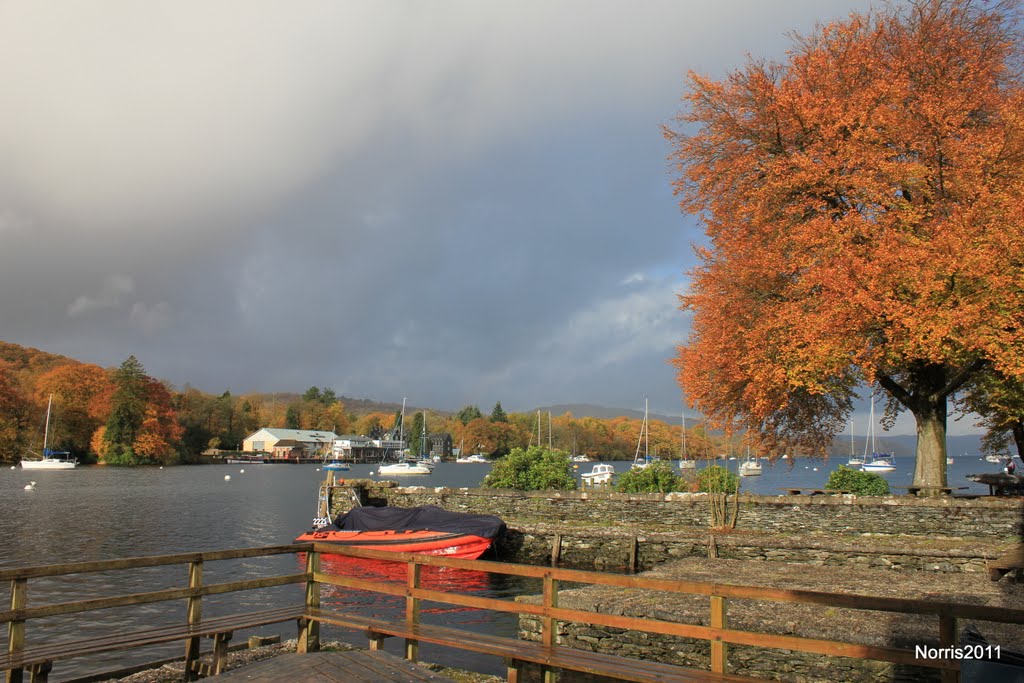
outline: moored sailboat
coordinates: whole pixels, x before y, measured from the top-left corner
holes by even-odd
[[[43,441],[43,453],[41,459],[33,459],[23,458],[19,464],[23,469],[44,470],[59,470],[74,469],[77,465],[77,459],[71,457],[69,452],[52,450],[48,447],[49,441],[50,421],[53,398],[51,393],[48,403]]]
[[[889,453],[880,453],[876,450],[875,437],[874,394],[872,393],[869,416],[869,441],[871,449],[871,456],[867,456],[867,449],[868,443],[865,444],[865,457],[861,469],[868,472],[890,472],[896,469],[893,455]]]

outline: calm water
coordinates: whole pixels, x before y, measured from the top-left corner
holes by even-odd
[[[0,470],[0,515],[5,529],[0,538],[0,567],[63,563],[206,550],[286,544],[309,527],[316,510],[316,494],[324,473],[313,465],[213,465],[205,466],[131,469],[88,467],[62,472]],[[30,580],[30,604],[36,605],[115,594],[185,586],[187,567],[145,569],[133,573],[89,574],[58,580]],[[111,609],[95,616],[44,620],[28,624],[29,642],[56,641],[120,626],[183,619],[184,600],[131,610]],[[744,477],[742,490],[775,495],[780,487],[823,487],[829,472],[846,460],[827,462],[765,463],[762,477]],[[181,654],[184,646],[178,643],[133,653],[123,652],[56,664],[53,681]],[[203,610],[207,616],[302,601],[302,586],[289,586],[204,599]],[[487,596],[506,597],[537,589],[517,579],[462,572],[436,572],[425,577],[425,581],[459,586]],[[290,555],[205,566],[205,582],[229,581],[268,572],[291,573],[303,571],[299,559]],[[433,605],[425,618],[512,636],[516,633],[515,617]],[[476,486],[490,469],[488,465],[443,463],[430,475],[391,477],[411,486]],[[324,587],[324,603],[381,614],[402,610],[401,600]],[[423,658],[491,673],[503,672],[501,662],[467,653],[450,654],[423,646]],[[950,468],[950,486],[968,485],[965,474],[998,470],[1000,466],[973,458],[958,458]],[[897,459],[897,471],[884,475],[893,487],[911,484],[913,458]],[[374,465],[356,465],[342,477],[369,477]],[[362,565],[329,567],[333,571],[378,572],[378,568]],[[262,633],[279,631],[285,639],[294,637],[294,628],[288,625],[258,630]],[[324,638],[346,637],[346,633],[324,629]],[[390,638],[387,647],[397,652],[402,643]],[[31,480],[38,482],[34,492],[22,489]],[[350,635],[344,639],[363,645],[361,637]],[[580,463],[578,472],[590,471],[591,463]],[[984,494],[988,488],[974,484],[971,490]],[[630,463],[618,462],[615,468],[625,472]],[[726,461],[734,471],[739,461]],[[240,632],[235,643],[248,636]]]

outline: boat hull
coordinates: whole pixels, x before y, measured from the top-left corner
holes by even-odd
[[[346,547],[396,552],[403,552],[468,559],[477,559],[492,545],[492,539],[466,534],[420,530],[416,531],[389,530],[375,531],[357,531],[324,530],[307,532],[296,538],[296,542],[313,542],[328,543]]]
[[[383,465],[378,468],[378,474],[383,475],[408,475],[417,474],[428,475],[432,473],[429,467],[419,464],[401,464],[399,465]]]
[[[73,469],[77,466],[77,462],[72,461],[46,458],[42,460],[22,460],[20,465],[23,469],[40,470],[66,470]]]

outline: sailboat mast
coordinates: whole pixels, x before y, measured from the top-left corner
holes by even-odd
[[[49,397],[44,429],[43,458],[48,457],[47,452],[48,434],[52,403],[52,393]]]
[[[399,423],[400,432],[399,437],[399,441],[402,441],[404,438],[404,417],[406,402],[406,397],[403,397],[403,401],[402,406],[401,415]]]
[[[648,400],[645,396],[645,409],[644,424],[645,446],[645,462],[647,462],[649,455],[649,436],[648,413]]]
[[[549,450],[551,450],[553,445],[552,436],[552,420],[551,413],[552,412],[548,411],[549,423]]]
[[[686,428],[685,423],[685,412],[683,412],[681,416],[682,418],[681,439],[682,455],[683,459],[687,459],[687,451],[686,436],[685,432]]]

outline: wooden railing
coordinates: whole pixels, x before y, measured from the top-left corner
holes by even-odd
[[[314,571],[314,582],[404,597],[406,601],[406,621],[419,623],[421,601],[540,617],[542,644],[556,646],[559,622],[573,622],[709,641],[712,672],[727,672],[728,643],[830,656],[879,661],[941,670],[943,681],[959,681],[960,662],[954,658],[922,659],[915,650],[728,628],[728,606],[731,600],[754,600],[880,612],[902,615],[934,616],[937,647],[951,648],[957,645],[958,623],[964,619],[1024,625],[1024,610],[941,601],[879,597],[801,590],[792,590],[669,579],[483,561],[471,561],[402,553],[401,561],[408,563],[408,578],[404,585],[330,574]],[[708,626],[563,608],[558,605],[559,582],[638,589],[677,594],[707,596],[709,602]],[[541,579],[543,595],[538,603],[520,602],[423,588],[420,584],[420,566],[446,567]],[[323,543],[315,543],[314,552],[383,560],[399,560],[397,553],[352,549],[343,549]],[[415,658],[416,642],[407,642],[407,657]]]
[[[10,608],[0,612],[0,624],[6,623],[8,632],[7,681],[21,680],[21,667],[96,651],[87,640],[76,641],[77,651],[60,652],[61,643],[47,643],[48,659],[36,645],[26,645],[26,633],[34,620],[61,615],[82,614],[115,607],[137,606],[169,601],[186,601],[186,627],[160,641],[127,635],[102,641],[108,650],[129,648],[136,644],[185,640],[187,660],[194,661],[198,653],[198,636],[214,632],[204,624],[215,621],[222,631],[232,631],[232,618],[202,619],[202,597],[291,584],[305,584],[304,604],[299,607],[299,651],[318,647],[319,621],[310,614],[321,614],[321,585],[331,585],[404,598],[404,623],[426,632],[431,625],[420,625],[423,601],[506,613],[534,615],[541,622],[540,645],[565,651],[558,643],[559,622],[573,622],[709,641],[712,672],[727,672],[730,643],[830,656],[874,660],[941,670],[944,681],[959,681],[959,662],[954,659],[921,659],[914,650],[729,628],[728,610],[731,600],[750,600],[789,603],[907,615],[922,615],[935,617],[935,640],[940,648],[956,646],[958,625],[964,619],[1024,625],[1024,610],[938,601],[890,598],[677,580],[566,569],[343,548],[323,543],[314,543],[55,565],[0,570],[0,580],[10,582]],[[676,594],[704,596],[709,600],[707,626],[559,607],[559,584],[564,583],[618,587]],[[29,581],[43,577],[62,577],[74,574],[155,567],[167,565],[187,565],[187,585],[146,592],[34,606],[29,603]],[[536,602],[522,602],[421,585],[421,571],[424,566],[452,568],[539,579],[542,593]],[[214,561],[288,554],[306,553],[303,572],[217,583],[203,582],[203,566]],[[405,581],[387,581],[332,574],[321,570],[322,553],[405,563]],[[406,638],[406,657],[416,659],[418,640]]]

